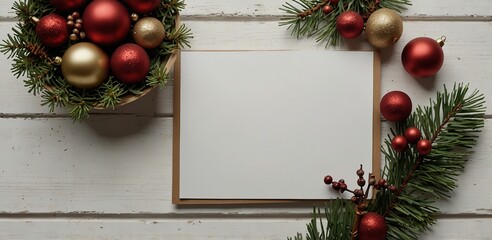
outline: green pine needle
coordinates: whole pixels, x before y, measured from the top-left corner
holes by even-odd
[[[477,91],[469,92],[468,85],[456,84],[450,92],[445,86],[443,92],[438,92],[435,100],[431,100],[429,106],[418,106],[412,115],[405,121],[397,123],[385,140],[381,149],[385,162],[381,175],[388,183],[397,187],[395,194],[387,190],[381,189],[369,203],[368,210],[372,212],[376,212],[384,216],[388,227],[386,239],[395,240],[415,240],[424,232],[429,230],[436,221],[436,215],[440,210],[434,206],[435,201],[441,198],[449,198],[452,190],[457,187],[456,181],[471,153],[471,148],[476,145],[479,134],[484,125],[485,107],[485,97]],[[316,213],[308,227],[307,239],[328,239],[325,234],[330,231],[346,229],[346,235],[350,233],[351,222],[347,221],[354,215],[347,208],[336,215],[321,216]],[[419,128],[423,134],[423,138],[432,141],[432,150],[430,154],[425,156],[419,155],[415,149],[415,145],[411,145],[407,150],[401,153],[395,151],[391,146],[391,139],[397,135],[402,135],[407,128],[413,126]],[[326,231],[318,229],[315,225],[319,218],[338,226],[331,225]],[[336,211],[336,205],[328,205],[326,212]],[[302,240],[302,234],[298,234],[293,240]],[[348,235],[335,239],[350,239]],[[347,219],[342,221],[338,219]]]
[[[322,10],[323,6],[329,3],[329,0],[294,0],[284,3],[280,9],[281,11],[285,12],[286,16],[282,18],[279,24],[281,26],[286,26],[293,36],[299,37],[314,37],[317,42],[325,43],[326,47],[339,45],[341,37],[336,29],[336,20],[339,15],[346,11],[351,10],[357,12],[363,16],[368,16],[374,11],[380,8],[388,8],[400,12],[406,9],[406,6],[411,5],[409,0],[381,0],[377,6],[374,1],[360,0],[340,0],[336,6],[333,6],[333,11],[328,14],[324,14]]]
[[[18,78],[24,78],[24,84],[30,93],[36,95],[40,94],[42,98],[41,105],[48,107],[51,113],[58,107],[67,107],[70,114],[75,120],[87,118],[91,110],[95,107],[115,108],[126,96],[138,96],[147,89],[156,85],[165,86],[169,78],[166,70],[156,66],[164,66],[170,55],[178,49],[191,46],[189,40],[192,36],[190,29],[183,25],[176,28],[176,22],[178,21],[179,13],[185,6],[184,0],[161,0],[161,7],[150,15],[161,20],[165,28],[166,38],[159,47],[148,51],[152,67],[143,83],[126,85],[118,82],[112,76],[102,85],[95,89],[81,90],[69,85],[62,75],[60,67],[55,64],[55,57],[61,57],[67,48],[77,42],[70,42],[67,46],[56,49],[50,49],[43,47],[35,32],[35,24],[31,17],[39,18],[55,11],[48,0],[18,0],[11,6],[20,22],[12,28],[12,33],[7,35],[0,44],[0,52],[12,59],[12,74]]]

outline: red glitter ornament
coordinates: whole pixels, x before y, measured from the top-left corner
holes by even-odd
[[[425,37],[420,37],[412,40],[405,46],[402,52],[401,58],[404,69],[411,75],[417,78],[421,78],[430,77],[434,75],[439,71],[443,64],[444,58],[444,54],[442,48],[445,38],[441,38],[439,41],[429,38]]]
[[[125,6],[118,1],[112,0],[95,0],[90,3],[85,10],[82,18],[86,35],[93,43],[105,46],[114,45],[120,42],[129,34],[131,21],[129,13]]]
[[[149,13],[156,10],[160,5],[161,4],[161,0],[124,0],[123,2],[127,4],[131,10],[135,12],[135,13],[142,14]]]
[[[373,212],[369,212],[362,216],[358,230],[359,240],[385,240],[387,231],[387,226],[384,217],[377,213]]]
[[[37,36],[41,40],[42,44],[48,47],[53,48],[59,47],[63,45],[68,41],[69,37],[69,33],[65,18],[55,13],[51,13],[41,18],[37,23],[35,31]]]
[[[57,10],[62,12],[66,12],[75,11],[82,9],[88,1],[89,0],[50,0],[50,4]]]
[[[424,156],[429,154],[431,152],[432,148],[432,144],[429,140],[425,139],[423,139],[417,142],[416,148],[419,154]]]
[[[110,64],[113,75],[120,81],[127,84],[131,84],[138,83],[144,81],[147,75],[150,68],[150,60],[148,55],[144,49],[138,45],[132,43],[124,44],[117,48],[111,57]]]
[[[408,142],[406,138],[403,136],[399,136],[401,135],[394,137],[391,142],[391,145],[394,150],[398,152],[402,152],[406,150],[408,146]]]
[[[354,11],[346,11],[339,15],[336,21],[336,28],[339,34],[343,37],[348,39],[352,39],[357,37],[362,33],[364,26],[364,22],[362,16],[358,13]]]
[[[406,93],[399,91],[391,91],[384,95],[380,103],[380,107],[381,113],[383,117],[390,121],[396,122],[404,120],[411,114],[412,108],[412,102],[410,98]]]
[[[414,144],[418,142],[420,140],[421,136],[421,132],[418,128],[414,127],[410,127],[406,129],[404,133],[404,136],[409,143],[413,143]]]

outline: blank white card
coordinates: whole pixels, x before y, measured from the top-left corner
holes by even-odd
[[[341,51],[228,51],[224,52],[202,51],[181,51],[180,133],[179,198],[184,199],[325,199],[343,196],[323,184],[324,175],[330,174],[337,180],[344,177],[350,189],[356,188],[356,171],[362,163],[366,171],[371,173],[373,141],[373,75],[374,67],[373,52]]]

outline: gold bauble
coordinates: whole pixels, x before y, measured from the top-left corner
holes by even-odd
[[[63,75],[68,82],[76,88],[87,89],[95,88],[99,86],[108,79],[109,71],[109,58],[103,50],[94,44],[86,42],[81,42],[71,46],[67,49],[62,58],[61,70]]]
[[[395,11],[390,9],[385,8],[381,8],[371,14],[367,21],[365,30],[368,40],[370,44],[377,48],[385,48],[390,46],[397,42],[401,36],[403,31],[403,23],[402,19],[399,14]]]
[[[133,29],[133,36],[135,43],[146,49],[153,49],[157,47],[161,44],[165,37],[165,30],[164,26],[161,21],[155,18],[151,17],[145,17],[137,21]]]

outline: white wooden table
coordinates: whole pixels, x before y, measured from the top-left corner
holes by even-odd
[[[2,55],[0,59],[1,88],[0,117],[0,239],[252,239],[284,239],[298,232],[305,232],[305,224],[310,220],[311,206],[191,207],[177,207],[171,204],[172,86],[156,91],[135,103],[115,111],[102,111],[94,113],[89,120],[74,124],[63,109],[49,115],[46,108],[40,106],[40,97],[30,95],[22,82],[12,76],[10,69],[11,61]],[[411,96],[415,105],[424,104],[445,84],[452,86],[454,82],[467,82],[488,96],[486,125],[475,153],[458,181],[459,188],[453,193],[452,199],[441,200],[438,204],[442,211],[437,225],[421,239],[492,239],[492,159],[492,130],[491,124],[492,101],[492,0],[449,1],[427,0],[413,0],[413,5],[404,14],[404,34],[394,48],[382,50],[382,93],[392,90],[403,90]],[[258,0],[226,1],[214,0],[188,0],[186,9],[182,14],[182,21],[192,29],[195,37],[191,42],[194,50],[283,49],[325,49],[310,39],[296,39],[277,23],[282,13],[279,9],[285,0],[262,1]],[[410,39],[422,36],[437,38],[443,35],[447,37],[444,66],[434,81],[416,81],[403,71],[400,61],[401,50]],[[10,9],[13,0],[0,1],[0,31],[3,39],[16,22]],[[357,41],[341,49],[371,49],[364,41]],[[389,124],[383,123],[383,135],[388,131]],[[325,72],[337,71],[326,66]]]

